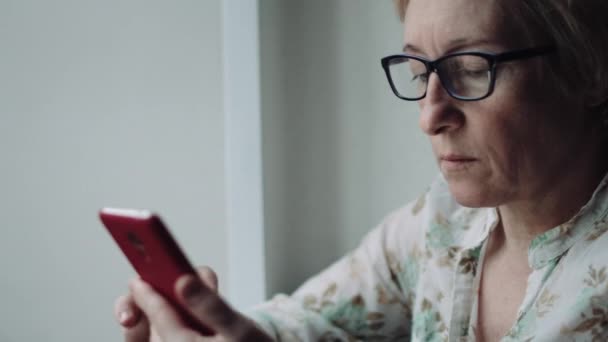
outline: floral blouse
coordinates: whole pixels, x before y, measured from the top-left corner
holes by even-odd
[[[417,200],[390,215],[364,238],[359,247],[304,284],[290,296],[279,295],[253,309],[247,314],[278,341],[474,341],[476,335],[478,290],[485,245],[489,234],[500,220],[495,208],[468,208],[458,205],[450,194],[445,181],[440,178]],[[608,205],[607,176],[595,191],[591,199],[571,220],[536,237],[530,245],[528,259],[532,271],[528,279],[526,293],[515,322],[502,341],[608,341],[608,233]]]

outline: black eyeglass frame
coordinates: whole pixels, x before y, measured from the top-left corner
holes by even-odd
[[[432,61],[422,57],[408,54],[400,54],[387,56],[381,59],[381,63],[392,90],[395,95],[403,100],[412,101],[417,101],[422,99],[426,96],[428,87],[428,81],[426,90],[421,96],[413,98],[406,97],[401,95],[396,88],[391,76],[389,69],[392,60],[405,58],[416,60],[422,63],[426,66],[427,71],[425,75],[430,75],[433,71],[437,74],[443,87],[450,96],[461,101],[476,101],[484,99],[490,96],[494,90],[496,79],[496,68],[499,63],[511,61],[527,59],[551,53],[557,50],[555,46],[541,46],[531,48],[509,51],[497,54],[485,52],[472,51],[464,52],[459,52],[446,55]],[[480,97],[465,97],[454,94],[444,82],[436,67],[443,61],[452,57],[461,56],[467,56],[465,55],[477,56],[485,59],[488,63],[490,74],[490,82],[487,93]]]

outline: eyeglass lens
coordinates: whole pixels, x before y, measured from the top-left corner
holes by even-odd
[[[443,85],[448,91],[452,95],[462,98],[471,99],[480,98],[486,96],[490,90],[491,84],[491,74],[489,62],[483,57],[472,55],[462,55],[458,56],[454,56],[441,60],[437,65],[437,72]],[[403,97],[410,99],[417,99],[423,97],[426,91],[429,75],[425,63],[415,59],[404,57],[399,57],[392,60],[389,64],[389,71],[396,91]]]

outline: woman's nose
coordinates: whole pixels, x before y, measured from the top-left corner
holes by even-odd
[[[463,124],[464,120],[463,113],[459,110],[455,104],[457,100],[451,97],[442,85],[437,74],[433,72],[429,76],[426,97],[419,101],[420,111],[419,126],[427,135],[431,136],[457,129]]]

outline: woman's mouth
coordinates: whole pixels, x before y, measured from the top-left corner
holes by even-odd
[[[453,154],[448,154],[440,156],[440,168],[445,172],[452,172],[463,171],[468,169],[474,165],[478,160],[475,158],[469,156]]]

